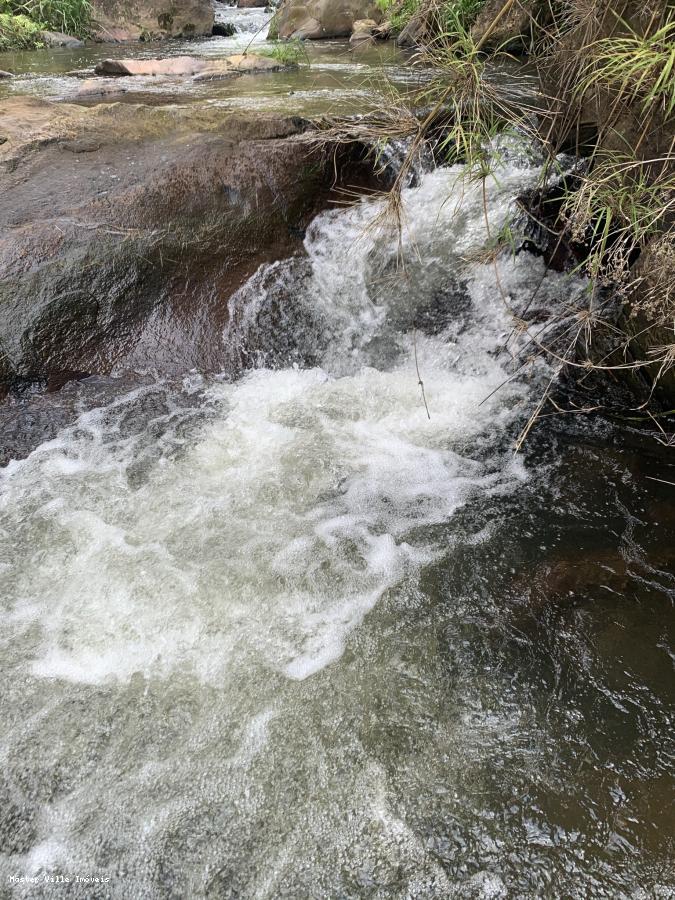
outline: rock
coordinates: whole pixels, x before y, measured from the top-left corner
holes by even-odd
[[[186,56],[161,59],[107,59],[97,64],[94,70],[97,75],[116,76],[187,76],[194,75],[204,70],[207,66],[207,60]]]
[[[186,56],[161,59],[105,59],[95,67],[95,74],[109,76],[196,76],[195,80],[213,80],[234,77],[244,74],[276,71],[287,67],[278,61],[269,57],[253,54],[242,54],[214,60]]]
[[[76,93],[76,99],[91,97],[117,95],[126,92],[127,88],[118,83],[103,78],[97,79],[90,78],[83,81]]]
[[[237,7],[246,9],[251,8],[263,8],[268,5],[267,0],[238,0]]]
[[[84,138],[77,140],[69,140],[57,142],[60,149],[75,153],[84,153],[95,152],[100,149],[100,143],[93,139]]]
[[[54,376],[69,371],[106,374],[141,369],[168,373],[223,368],[222,332],[228,317],[228,298],[275,248],[275,256],[292,255],[299,245],[299,235],[316,208],[317,196],[327,196],[332,180],[332,159],[298,138],[306,125],[300,118],[262,113],[229,113],[200,106],[151,107],[131,104],[102,104],[86,107],[17,95],[0,103],[0,133],[8,138],[0,149],[0,370],[6,382],[15,376]]]
[[[214,24],[214,12],[211,0],[93,0],[93,16],[96,39],[103,42],[123,42],[142,39],[151,40],[182,36],[186,37],[210,35]]]
[[[529,39],[533,20],[541,20],[542,14],[549,12],[547,0],[520,0],[512,5],[502,14],[501,10],[505,9],[505,0],[487,0],[471,29],[471,36],[476,43],[481,43],[484,49],[513,49],[522,45]]]
[[[84,42],[76,37],[71,36],[60,32],[42,31],[41,36],[41,41],[49,47],[59,47],[76,48],[84,46]]]
[[[2,70],[0,70],[0,80],[5,79],[9,79],[14,77],[12,73]]]
[[[270,57],[252,54],[245,55],[234,55],[221,60],[210,62],[204,70],[195,76],[194,81],[198,82],[216,80],[247,74],[254,74],[279,71],[290,67]]]
[[[226,22],[215,22],[211,31],[213,36],[230,37],[236,34],[236,28],[232,23]]]
[[[416,15],[411,18],[401,31],[396,40],[396,45],[404,49],[411,49],[423,44],[430,34],[428,23],[423,15]]]
[[[358,19],[353,24],[353,32],[350,38],[350,43],[365,42],[373,40],[373,34],[378,24],[372,19]]]
[[[284,0],[277,13],[277,28],[279,38],[320,39],[325,38],[348,37],[352,34],[354,23],[359,20],[372,19],[377,23],[381,21],[382,16],[375,0],[344,0],[338,4],[333,0]]]

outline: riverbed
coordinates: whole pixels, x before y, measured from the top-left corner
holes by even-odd
[[[161,377],[142,373],[84,378],[49,396],[39,384],[5,400],[4,421],[17,449],[0,473],[0,534],[2,782],[0,879],[15,897],[214,898],[664,898],[674,896],[672,787],[675,558],[672,452],[633,423],[575,415],[545,417],[518,454],[513,445],[554,373],[543,358],[520,371],[516,359],[527,338],[514,334],[512,314],[559,309],[584,296],[588,284],[576,276],[547,271],[542,258],[528,252],[485,260],[485,219],[497,234],[519,194],[538,183],[541,159],[512,147],[485,192],[457,166],[424,172],[404,193],[404,232],[375,226],[383,202],[372,197],[321,212],[309,225],[299,252],[265,263],[229,298],[223,370]],[[361,102],[349,92],[372,90],[345,43],[310,48],[320,63],[288,77],[310,108]],[[181,102],[294,103],[285,82],[266,77],[228,83],[211,96],[181,95]],[[44,57],[47,71],[25,77],[30,89],[67,98],[72,69],[90,65],[104,49],[94,49]]]

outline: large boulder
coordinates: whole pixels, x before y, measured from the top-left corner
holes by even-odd
[[[74,370],[100,374],[127,371],[183,372],[190,369],[219,370],[223,359],[222,333],[228,317],[228,297],[270,254],[287,256],[297,248],[303,229],[333,175],[331,162],[324,152],[307,150],[302,119],[274,114],[228,113],[208,106],[172,107],[114,104],[89,107],[44,102],[35,98],[11,97],[0,106],[0,366],[0,378],[54,376]]]
[[[297,38],[302,39],[315,39],[349,37],[352,33],[355,21],[369,19],[381,22],[382,14],[375,0],[319,0],[284,0],[277,14],[275,31],[281,39]]]
[[[551,18],[549,0],[518,0],[510,4],[505,0],[487,0],[479,13],[471,30],[472,39],[485,50],[504,49],[519,49],[530,41],[534,23],[542,24]]]
[[[185,37],[211,35],[214,22],[214,12],[211,0],[93,0],[93,16],[96,39],[105,42],[123,42],[141,39],[152,40],[181,36]]]

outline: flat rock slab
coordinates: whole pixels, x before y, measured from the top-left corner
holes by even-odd
[[[199,74],[195,76],[194,81],[202,81],[215,80],[247,74],[254,74],[279,71],[290,67],[282,64],[277,60],[265,56],[248,54],[246,55],[234,55],[211,63]]]
[[[99,63],[94,70],[97,75],[120,77],[128,76],[187,77],[195,76],[195,80],[214,80],[222,78],[234,77],[238,75],[277,71],[286,67],[277,60],[261,55],[248,54],[232,56],[217,60],[211,60],[186,56],[161,59],[106,59]]]
[[[192,76],[204,70],[208,66],[207,60],[186,56],[161,59],[107,59],[97,64],[94,71],[97,75],[116,76]]]

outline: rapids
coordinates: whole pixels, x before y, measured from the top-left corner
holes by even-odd
[[[668,631],[675,582],[647,524],[659,522],[664,546],[675,525],[653,477],[669,477],[656,447],[640,448],[640,462],[617,446],[611,425],[552,426],[519,457],[511,447],[551,374],[543,362],[514,377],[512,319],[535,292],[541,317],[587,289],[580,280],[545,271],[542,260],[523,252],[496,265],[481,260],[486,217],[497,234],[516,195],[539,178],[539,162],[512,152],[486,195],[457,168],[433,171],[405,193],[403,237],[372,227],[378,200],[320,214],[306,233],[305,254],[264,266],[233,296],[223,346],[229,360],[222,377],[186,376],[181,383],[148,381],[83,414],[28,456],[0,470],[0,596],[2,600],[2,779],[0,877],[15,897],[226,898],[672,897],[667,770],[672,738],[672,654]]]

